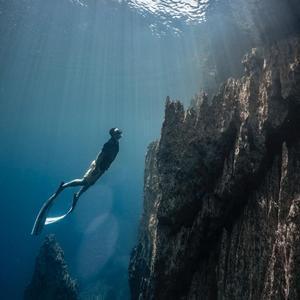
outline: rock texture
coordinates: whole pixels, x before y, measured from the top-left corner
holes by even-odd
[[[31,282],[25,291],[24,298],[26,300],[74,300],[78,299],[77,292],[77,287],[75,281],[71,279],[67,269],[67,266],[64,260],[64,255],[63,251],[55,239],[54,235],[48,235],[46,238],[37,257],[33,277]]]
[[[144,195],[144,212],[141,220],[138,243],[132,253],[129,269],[130,286],[133,299],[300,299],[300,38],[288,38],[265,48],[253,49],[244,59],[245,75],[239,79],[228,79],[210,103],[205,94],[200,95],[186,112],[180,102],[167,100],[160,141],[150,144],[146,160]]]

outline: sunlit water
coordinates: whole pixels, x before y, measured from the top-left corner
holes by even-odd
[[[170,31],[176,34],[181,34],[182,32],[180,29],[180,23],[193,24],[197,24],[205,21],[205,16],[206,10],[208,6],[208,0],[159,0],[161,1],[153,0],[128,0],[128,5],[133,8],[137,9],[143,16],[147,17],[149,14],[154,16],[156,19],[151,23],[150,27],[153,32],[159,36],[163,34],[170,33]]]
[[[1,233],[1,258],[0,281],[2,299],[20,299],[24,289],[31,279],[35,258],[46,234],[55,233],[65,252],[66,259],[73,277],[78,278],[82,290],[98,281],[123,290],[122,300],[128,298],[127,271],[130,252],[136,241],[137,228],[142,206],[144,159],[148,143],[159,137],[163,116],[165,99],[167,95],[187,103],[200,88],[199,34],[197,25],[188,25],[194,18],[204,18],[202,8],[196,8],[191,1],[153,1],[13,0],[0,0],[0,147]],[[38,209],[57,187],[61,180],[68,180],[81,176],[108,138],[108,129],[116,125],[124,130],[124,136],[120,143],[120,153],[108,172],[82,197],[74,214],[57,224],[49,225],[40,237],[29,236]],[[51,214],[64,213],[70,204],[73,190],[63,192]]]
[[[0,279],[1,299],[20,299],[33,273],[34,261],[46,234],[54,233],[65,252],[65,257],[73,278],[77,278],[83,298],[110,290],[110,299],[125,300],[129,298],[128,277],[127,271],[130,253],[137,240],[137,229],[142,210],[144,161],[148,143],[159,138],[163,119],[166,96],[180,100],[187,106],[193,96],[203,87],[211,93],[229,76],[241,76],[243,68],[240,62],[245,52],[265,40],[267,31],[261,32],[263,23],[257,17],[256,3],[246,1],[198,0],[0,0],[0,180],[1,258]],[[101,179],[82,196],[74,212],[61,222],[47,226],[39,238],[30,236],[33,223],[42,204],[56,189],[61,181],[81,177],[109,137],[108,130],[115,126],[120,127],[124,133],[120,143],[119,155]],[[293,22],[288,22],[295,15],[292,7],[282,9],[277,0],[278,7],[270,0],[268,4],[276,15],[263,11],[273,35],[281,32],[280,36],[292,31]],[[74,190],[66,190],[58,199],[51,212],[51,217],[64,213],[70,206]],[[212,13],[212,3],[217,3],[218,9]]]
[[[206,21],[206,11],[209,4],[209,0],[112,0],[110,1],[115,2],[121,5],[127,5],[138,12],[142,16],[146,18],[150,29],[155,35],[159,36],[169,34],[182,34],[181,25],[184,24],[198,24]],[[69,0],[73,3],[87,8],[90,4],[90,0]]]

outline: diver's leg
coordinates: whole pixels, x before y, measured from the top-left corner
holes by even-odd
[[[87,184],[83,186],[79,191],[79,192],[76,193],[78,198],[91,186]]]
[[[59,187],[55,193],[54,195],[55,199],[65,188],[71,187],[80,186],[84,185],[85,181],[84,179],[75,179],[71,181],[66,183],[62,182],[61,183]]]
[[[61,183],[57,191],[55,192],[54,197],[55,199],[65,188],[79,186],[83,186],[85,184],[85,180],[83,178],[81,179],[75,179],[71,181],[66,183],[62,182]]]
[[[63,189],[69,187],[81,186],[85,184],[85,180],[83,178],[81,179],[75,179],[71,181],[64,184],[63,185],[62,187]]]
[[[85,184],[78,192],[74,194],[72,206],[71,211],[73,211],[76,205],[78,200],[79,200],[79,198],[90,186],[89,184]]]
[[[106,170],[98,170],[98,173],[94,174],[93,173],[93,178],[89,177],[90,178],[88,181],[86,177],[85,176],[82,180],[82,187],[78,192],[74,194],[73,200],[72,207],[70,212],[74,210],[75,207],[80,196],[91,186],[102,176],[105,171]]]
[[[51,196],[52,199],[53,197],[53,199],[57,197],[59,194],[64,188],[63,189],[64,182],[61,182],[58,188],[54,194],[54,195]]]

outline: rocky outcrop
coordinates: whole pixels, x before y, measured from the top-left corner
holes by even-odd
[[[138,243],[132,253],[129,269],[130,285],[133,299],[300,299],[300,63],[300,38],[289,38],[265,48],[253,49],[244,59],[245,74],[241,79],[228,79],[210,103],[205,94],[200,95],[186,112],[180,102],[167,100],[160,141],[150,144],[146,160],[144,187],[144,210],[140,226]]]
[[[59,300],[73,300],[78,299],[76,282],[72,280],[68,272],[66,264],[64,260],[64,255],[63,251],[55,239],[54,235],[48,235],[46,238],[41,248],[38,256],[37,256],[35,268],[31,283],[29,285],[25,290],[24,299],[29,300],[52,300],[54,299]]]

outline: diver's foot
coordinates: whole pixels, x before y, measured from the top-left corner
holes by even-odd
[[[64,182],[61,182],[56,192],[55,193],[56,196],[64,189],[63,184],[64,186]]]
[[[72,206],[70,212],[72,212],[75,208],[76,205],[79,198],[76,192],[75,194],[74,192]]]

